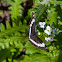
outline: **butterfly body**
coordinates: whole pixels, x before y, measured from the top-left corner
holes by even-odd
[[[43,41],[36,35],[35,30],[35,24],[34,13],[32,11],[32,17],[29,24],[29,41],[35,46],[43,50],[48,51],[48,49]]]

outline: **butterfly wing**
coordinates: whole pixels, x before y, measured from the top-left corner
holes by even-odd
[[[34,13],[32,13],[32,17],[29,24],[29,41],[35,46],[43,50],[48,51],[48,49],[43,41],[36,35],[35,30],[35,24]]]

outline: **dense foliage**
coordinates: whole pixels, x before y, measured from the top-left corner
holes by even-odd
[[[10,19],[12,22],[12,27],[11,25],[7,20],[6,23],[6,28],[5,25],[2,23],[0,23],[0,62],[62,62],[62,1],[54,0],[33,0],[33,8],[29,9],[28,8],[27,16],[26,14],[25,19],[22,20],[23,16],[24,18],[23,14],[23,10],[22,10],[23,8],[22,3],[24,3],[27,1],[25,0],[5,0],[7,1],[2,0],[3,3],[6,2],[10,4],[11,6],[7,8],[10,10],[10,15],[11,13]],[[33,46],[29,41],[28,36],[28,28],[29,30],[28,19],[30,22],[30,19],[32,15],[32,13],[31,15],[32,11],[34,12],[35,16],[36,31],[41,33],[42,34],[37,36],[42,39],[46,44],[49,50],[49,52],[43,51],[45,50],[38,49],[38,48]],[[48,24],[46,25],[55,26],[53,27],[57,28],[57,33],[54,38],[54,41],[51,45],[51,41],[47,42],[46,43],[45,38],[47,35],[42,31],[45,29],[41,29],[39,25],[39,22],[45,22]],[[0,12],[0,15],[4,13],[2,12],[4,11]]]

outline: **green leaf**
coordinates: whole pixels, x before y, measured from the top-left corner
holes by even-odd
[[[51,4],[62,4],[62,1],[50,1]]]
[[[14,59],[13,62],[20,62],[18,60]]]
[[[25,55],[25,57],[23,61],[24,62],[31,62],[31,58],[29,56]]]
[[[6,28],[9,29],[11,28],[11,26],[9,22],[7,20],[6,23]]]
[[[24,29],[24,33],[26,28],[27,30],[28,26],[24,25],[26,26],[22,25],[23,26],[17,26],[12,28],[8,30],[5,30],[5,32],[0,32],[0,37],[3,37],[7,35],[15,32],[16,31],[22,31],[22,33]]]
[[[7,57],[10,58],[12,57],[12,55],[10,51],[10,49],[4,49],[0,50],[0,62],[7,58]]]
[[[16,2],[12,2],[12,4],[10,8],[8,8],[12,11],[10,12],[12,20],[16,22],[18,18],[20,15],[18,14],[22,14],[22,9],[21,11],[22,7],[21,4],[20,6],[21,2],[20,0],[13,0]]]
[[[0,28],[1,32],[4,32],[5,31],[5,27],[1,22],[0,24]]]
[[[50,25],[54,22],[55,26],[56,25],[58,24],[57,19],[57,11],[56,13],[55,8],[51,8],[48,12],[48,16],[49,15],[51,16],[47,19],[50,21],[47,22],[51,24]]]
[[[47,56],[40,54],[34,54],[33,56],[33,54],[29,56],[32,58],[31,62],[52,62],[50,58]]]
[[[7,42],[4,44],[6,48],[9,48],[9,43]]]
[[[28,43],[27,41],[25,46],[26,50],[26,54],[31,54],[35,53],[39,51],[39,49],[33,45],[28,41]]]
[[[2,0],[4,2],[2,3],[7,2],[11,4],[12,2],[12,0],[4,0],[6,1]]]
[[[49,22],[51,25],[53,21],[55,24],[56,26],[57,24],[57,12],[56,12],[47,19],[51,20]]]
[[[36,25],[40,20],[41,22],[41,17],[44,13],[46,9],[46,7],[39,3],[37,6],[34,6],[34,9],[36,13],[35,14]]]
[[[16,46],[15,44],[15,48],[19,48],[20,53],[21,52],[23,48],[23,47],[22,43],[19,42]]]
[[[3,14],[3,11],[0,10],[0,15]]]

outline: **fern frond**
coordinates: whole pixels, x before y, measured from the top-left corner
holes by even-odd
[[[22,31],[26,32],[24,31],[29,27],[25,25],[26,26],[22,25],[21,26],[11,27],[13,28],[3,31],[5,32],[0,32],[0,38],[12,33],[16,32],[14,31],[19,31],[24,32]]]
[[[20,4],[23,2],[19,0],[14,0],[14,2],[12,2],[12,5],[9,9],[11,10],[10,15],[11,13],[11,18],[13,21],[17,20],[17,18],[22,16],[22,6]]]

